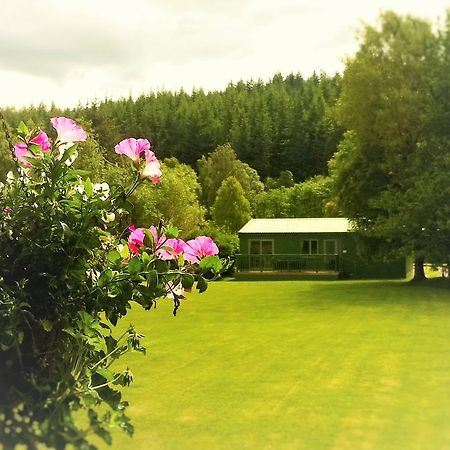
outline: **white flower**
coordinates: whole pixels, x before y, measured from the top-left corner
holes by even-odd
[[[105,223],[109,223],[114,221],[115,219],[115,214],[111,212],[112,213],[104,213],[102,217],[102,219]]]
[[[181,284],[174,285],[174,283],[170,281],[167,285],[166,297],[172,299],[174,299],[174,293],[177,297],[181,298],[185,298],[184,295],[185,290],[184,289]]]
[[[57,157],[58,161],[62,159],[65,153],[65,151],[72,147],[74,145],[72,142],[68,142],[64,144],[63,144],[58,147],[59,152],[59,156]],[[72,156],[65,161],[65,163],[69,168],[77,158],[78,156],[78,152],[79,151],[75,150]]]
[[[6,182],[9,184],[13,183],[15,179],[14,175],[12,171],[9,171],[6,176]]]
[[[100,198],[101,200],[105,200],[109,198],[110,190],[108,183],[104,182],[102,183],[97,183],[93,185],[93,189],[95,193],[100,194]]]

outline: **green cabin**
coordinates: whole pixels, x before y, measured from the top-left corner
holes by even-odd
[[[240,274],[277,273],[286,273],[304,275],[330,275],[360,278],[406,278],[409,274],[412,267],[411,261],[407,258],[386,261],[372,260],[362,244],[362,238],[352,229],[351,222],[345,218],[287,218],[285,219],[252,219],[239,230],[240,252],[236,257],[236,268],[238,278]]]

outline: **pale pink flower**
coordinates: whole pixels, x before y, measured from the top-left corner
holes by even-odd
[[[47,134],[43,131],[41,131],[37,134],[38,135],[31,140],[30,139],[30,143],[37,145],[41,147],[41,151],[45,153],[49,152],[51,150],[51,146]]]
[[[175,259],[184,252],[185,242],[180,239],[168,239],[162,244],[164,248],[165,247],[169,247],[171,249],[161,249],[157,251],[157,255],[159,259],[166,260],[171,260]]]
[[[129,238],[128,239],[128,245],[129,249],[134,253],[138,255],[140,247],[143,245],[145,237],[145,232],[143,228],[137,228],[133,225],[131,225],[127,228],[131,231]]]
[[[142,172],[142,178],[150,178],[155,185],[158,182],[162,174],[161,168],[159,160],[155,156],[154,152],[148,149],[145,153],[146,164]]]
[[[220,252],[217,246],[214,242],[212,238],[205,236],[199,236],[192,240],[187,241],[184,248],[184,258],[188,261],[195,264],[200,262],[203,257],[216,255]]]
[[[26,166],[30,166],[33,164],[26,159],[26,157],[34,157],[34,156],[28,149],[26,144],[22,142],[20,142],[14,145],[14,153],[15,155],[22,164]]]
[[[75,142],[86,141],[87,135],[85,131],[74,121],[65,117],[56,117],[51,119],[51,123],[57,132],[57,142],[60,144],[71,142],[71,143]]]
[[[141,153],[149,151],[151,144],[147,139],[141,139],[130,138],[123,140],[115,146],[115,152],[118,154],[124,154],[133,160],[133,161],[137,166],[140,161],[140,155]]]

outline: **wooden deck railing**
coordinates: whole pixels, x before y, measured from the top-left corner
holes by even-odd
[[[236,257],[236,267],[239,272],[258,271],[278,271],[282,272],[286,271],[307,272],[339,272],[339,255],[334,254],[314,255],[299,255],[285,254],[263,255],[250,255],[238,254]]]

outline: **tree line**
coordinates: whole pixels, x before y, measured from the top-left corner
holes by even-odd
[[[187,234],[197,227],[209,227],[210,234],[219,236],[236,249],[236,240],[231,235],[250,217],[346,216],[352,219],[362,233],[376,240],[381,254],[414,254],[416,259],[416,276],[423,277],[423,260],[448,261],[450,250],[450,22],[450,13],[439,28],[420,18],[384,12],[376,25],[365,25],[360,35],[359,47],[355,55],[348,58],[342,75],[313,75],[305,80],[300,74],[276,75],[269,82],[255,81],[229,84],[224,91],[162,92],[145,94],[136,99],[106,100],[64,111],[40,106],[20,110],[8,109],[3,112],[12,126],[21,118],[28,117],[36,126],[46,122],[50,116],[64,113],[81,120],[92,135],[84,161],[90,169],[111,179],[126,179],[127,170],[113,159],[113,146],[125,137],[152,137],[158,157],[164,159],[166,177],[157,194],[141,192],[135,216],[142,220],[155,219],[157,215],[181,224]],[[183,201],[176,202],[175,196],[197,198],[192,211],[182,210]],[[2,156],[5,168],[10,163]]]
[[[335,151],[342,136],[342,130],[333,118],[333,108],[339,96],[341,83],[340,75],[329,76],[323,73],[304,79],[300,74],[276,75],[268,82],[254,81],[229,84],[224,91],[205,92],[200,89],[189,94],[185,92],[161,92],[144,94],[135,99],[127,98],[97,102],[71,110],[61,111],[53,107],[48,109],[44,105],[18,110],[8,109],[4,112],[13,125],[22,117],[28,117],[38,124],[47,123],[49,116],[58,112],[84,119],[90,123],[100,145],[108,152],[112,152],[117,143],[130,136],[151,138],[159,158],[173,157],[195,168],[198,160],[219,146],[228,143],[233,147],[239,159],[254,168],[262,178],[276,176],[283,170],[291,170],[297,182],[318,174],[326,174],[327,162]]]

